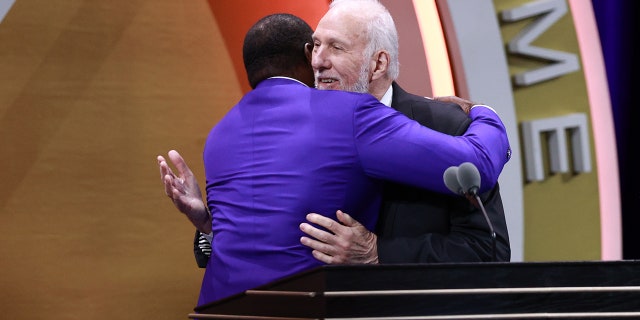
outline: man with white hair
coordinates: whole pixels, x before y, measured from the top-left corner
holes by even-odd
[[[308,221],[332,231],[327,232],[306,223],[301,225],[301,229],[311,236],[302,240],[303,244],[313,248],[315,257],[327,263],[404,263],[510,261],[510,249],[506,222],[498,185],[490,191],[481,195],[485,208],[493,225],[496,236],[495,250],[489,227],[481,211],[463,197],[443,195],[413,187],[389,182],[385,188],[379,221],[375,233],[365,229],[357,222],[344,215],[337,215],[341,223],[334,223],[327,218],[316,214],[309,214]],[[425,126],[447,134],[458,135],[463,134],[471,121],[457,105],[428,99],[405,92],[396,82],[399,72],[398,36],[393,19],[387,9],[376,0],[334,0],[316,28],[313,37],[312,66],[314,70],[317,88],[371,93],[382,102],[401,112]],[[446,99],[463,104],[469,102],[459,99]]]

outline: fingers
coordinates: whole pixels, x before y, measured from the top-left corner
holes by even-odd
[[[437,101],[454,103],[458,104],[463,103],[470,103],[470,101],[464,99],[456,96],[437,96],[433,97],[433,100],[437,100]]]
[[[341,262],[339,258],[335,256],[334,247],[325,243],[306,237],[301,237],[300,242],[304,245],[312,249],[312,254],[316,259],[320,261],[328,264],[337,263]]]
[[[314,213],[307,214],[307,219],[310,223],[300,223],[300,230],[307,234],[309,237],[304,236],[300,238],[300,242],[304,245],[312,249],[313,256],[318,260],[328,264],[345,263],[345,252],[340,243],[340,235],[348,232],[349,227],[345,226],[330,218]],[[340,211],[344,216],[342,218],[349,222],[357,222],[345,214]],[[319,227],[314,226],[310,224],[311,223],[318,225]],[[322,226],[326,230],[321,229]]]
[[[302,231],[311,237],[323,243],[330,243],[334,241],[332,241],[333,235],[330,233],[315,227],[308,223],[301,223],[299,227],[301,231]],[[313,249],[318,249],[318,247],[314,245]]]
[[[165,168],[163,167],[166,167],[166,161],[161,155],[157,156],[157,161],[160,173],[161,180],[164,181],[164,177],[166,174]]]
[[[322,252],[317,250],[313,250],[312,253],[312,254],[314,257],[316,259],[327,264],[331,264],[336,263],[333,257]]]
[[[161,165],[161,169],[162,181],[164,185],[165,194],[175,200],[180,196],[188,194],[183,178],[176,177],[166,163],[164,161]]]
[[[334,233],[338,233],[339,232],[345,227],[341,225],[341,224],[334,220],[325,216],[319,214],[313,213],[311,213],[306,216],[307,220],[307,221],[325,228],[330,231]]]
[[[164,188],[165,194],[170,197],[172,197],[173,192],[171,184],[171,177],[167,175],[166,175],[162,177],[162,180]]]
[[[339,209],[336,213],[338,220],[343,224],[349,227],[355,227],[361,225],[358,221],[354,219],[349,215],[340,210]]]
[[[313,254],[316,259],[326,263],[333,263],[335,259],[334,257],[336,248],[335,246],[337,239],[335,235],[312,225],[308,223],[301,223],[299,227],[301,231],[307,234],[309,237],[302,236],[299,241],[304,245],[313,249]],[[312,223],[314,223],[327,229],[328,230],[335,229],[335,226],[340,224],[329,218],[313,213],[307,215],[307,220]]]
[[[322,227],[332,232],[332,234],[319,229],[306,223],[300,225],[301,230],[306,233],[321,241],[326,242],[330,241],[334,235],[338,235],[346,233],[350,227],[356,227],[361,225],[358,221],[354,219],[349,215],[340,210],[339,209],[336,213],[340,223],[330,218],[319,214],[313,213],[308,214],[306,218],[309,222]]]
[[[160,173],[161,180],[163,184],[166,195],[172,198],[173,192],[172,188],[173,180],[173,174],[168,166],[164,157],[158,155],[157,159]]]
[[[172,175],[165,175],[163,180],[164,184],[165,194],[170,197],[170,198],[175,199],[182,193],[175,185],[176,181]]]
[[[170,150],[168,153],[169,157],[178,170],[181,176],[176,176],[166,161],[164,157],[159,155],[157,158],[158,164],[160,171],[161,180],[167,185],[167,181],[171,185],[179,186],[185,182],[185,175],[182,173],[186,172],[192,177],[192,173],[178,152],[174,150]],[[169,175],[169,181],[166,180]]]
[[[180,154],[175,150],[169,150],[168,155],[173,164],[176,168],[180,176],[183,177],[192,176],[192,173],[190,169]]]
[[[163,162],[166,162],[165,158],[163,156],[159,155],[157,157],[158,166],[159,165]]]
[[[476,104],[475,103],[469,100],[465,99],[455,96],[437,96],[432,99],[443,102],[448,102],[458,104],[461,108],[466,114],[469,114],[471,107]]]
[[[168,174],[173,179],[178,179],[173,172],[166,161],[164,157],[159,155],[157,158],[161,179],[164,183],[165,182],[165,178]],[[185,180],[180,178],[181,182]]]
[[[159,163],[160,172],[161,176],[161,179],[164,179],[165,176],[170,175],[173,177],[175,177],[171,169],[165,161]]]
[[[322,242],[308,237],[304,236],[300,238],[300,242],[304,245],[313,249],[316,250],[323,252],[328,252],[329,246]]]
[[[174,180],[181,180],[182,183],[182,179],[177,178],[169,166],[164,159],[160,156],[158,156],[158,162],[160,173],[161,179],[165,184],[167,181],[167,176],[170,180],[169,179],[170,184],[174,184]]]

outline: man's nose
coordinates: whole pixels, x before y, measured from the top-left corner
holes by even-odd
[[[330,67],[330,61],[327,57],[325,53],[325,50],[320,46],[314,48],[312,52],[312,59],[311,64],[313,69],[316,70],[325,69]]]

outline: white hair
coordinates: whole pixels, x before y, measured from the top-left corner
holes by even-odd
[[[339,6],[350,5],[357,9],[357,15],[363,17],[366,24],[368,42],[364,53],[365,57],[370,58],[377,50],[384,50],[389,53],[390,59],[387,74],[392,80],[397,80],[399,73],[399,50],[398,35],[394,21],[389,12],[378,0],[333,0],[330,5],[329,10]]]

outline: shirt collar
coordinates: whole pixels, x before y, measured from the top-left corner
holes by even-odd
[[[308,87],[307,85],[300,81],[296,79],[288,77],[282,76],[275,76],[267,78],[270,79],[286,79],[295,81],[303,85]]]
[[[380,101],[382,103],[387,106],[391,106],[393,91],[392,86],[389,86],[389,88],[383,96]]]

